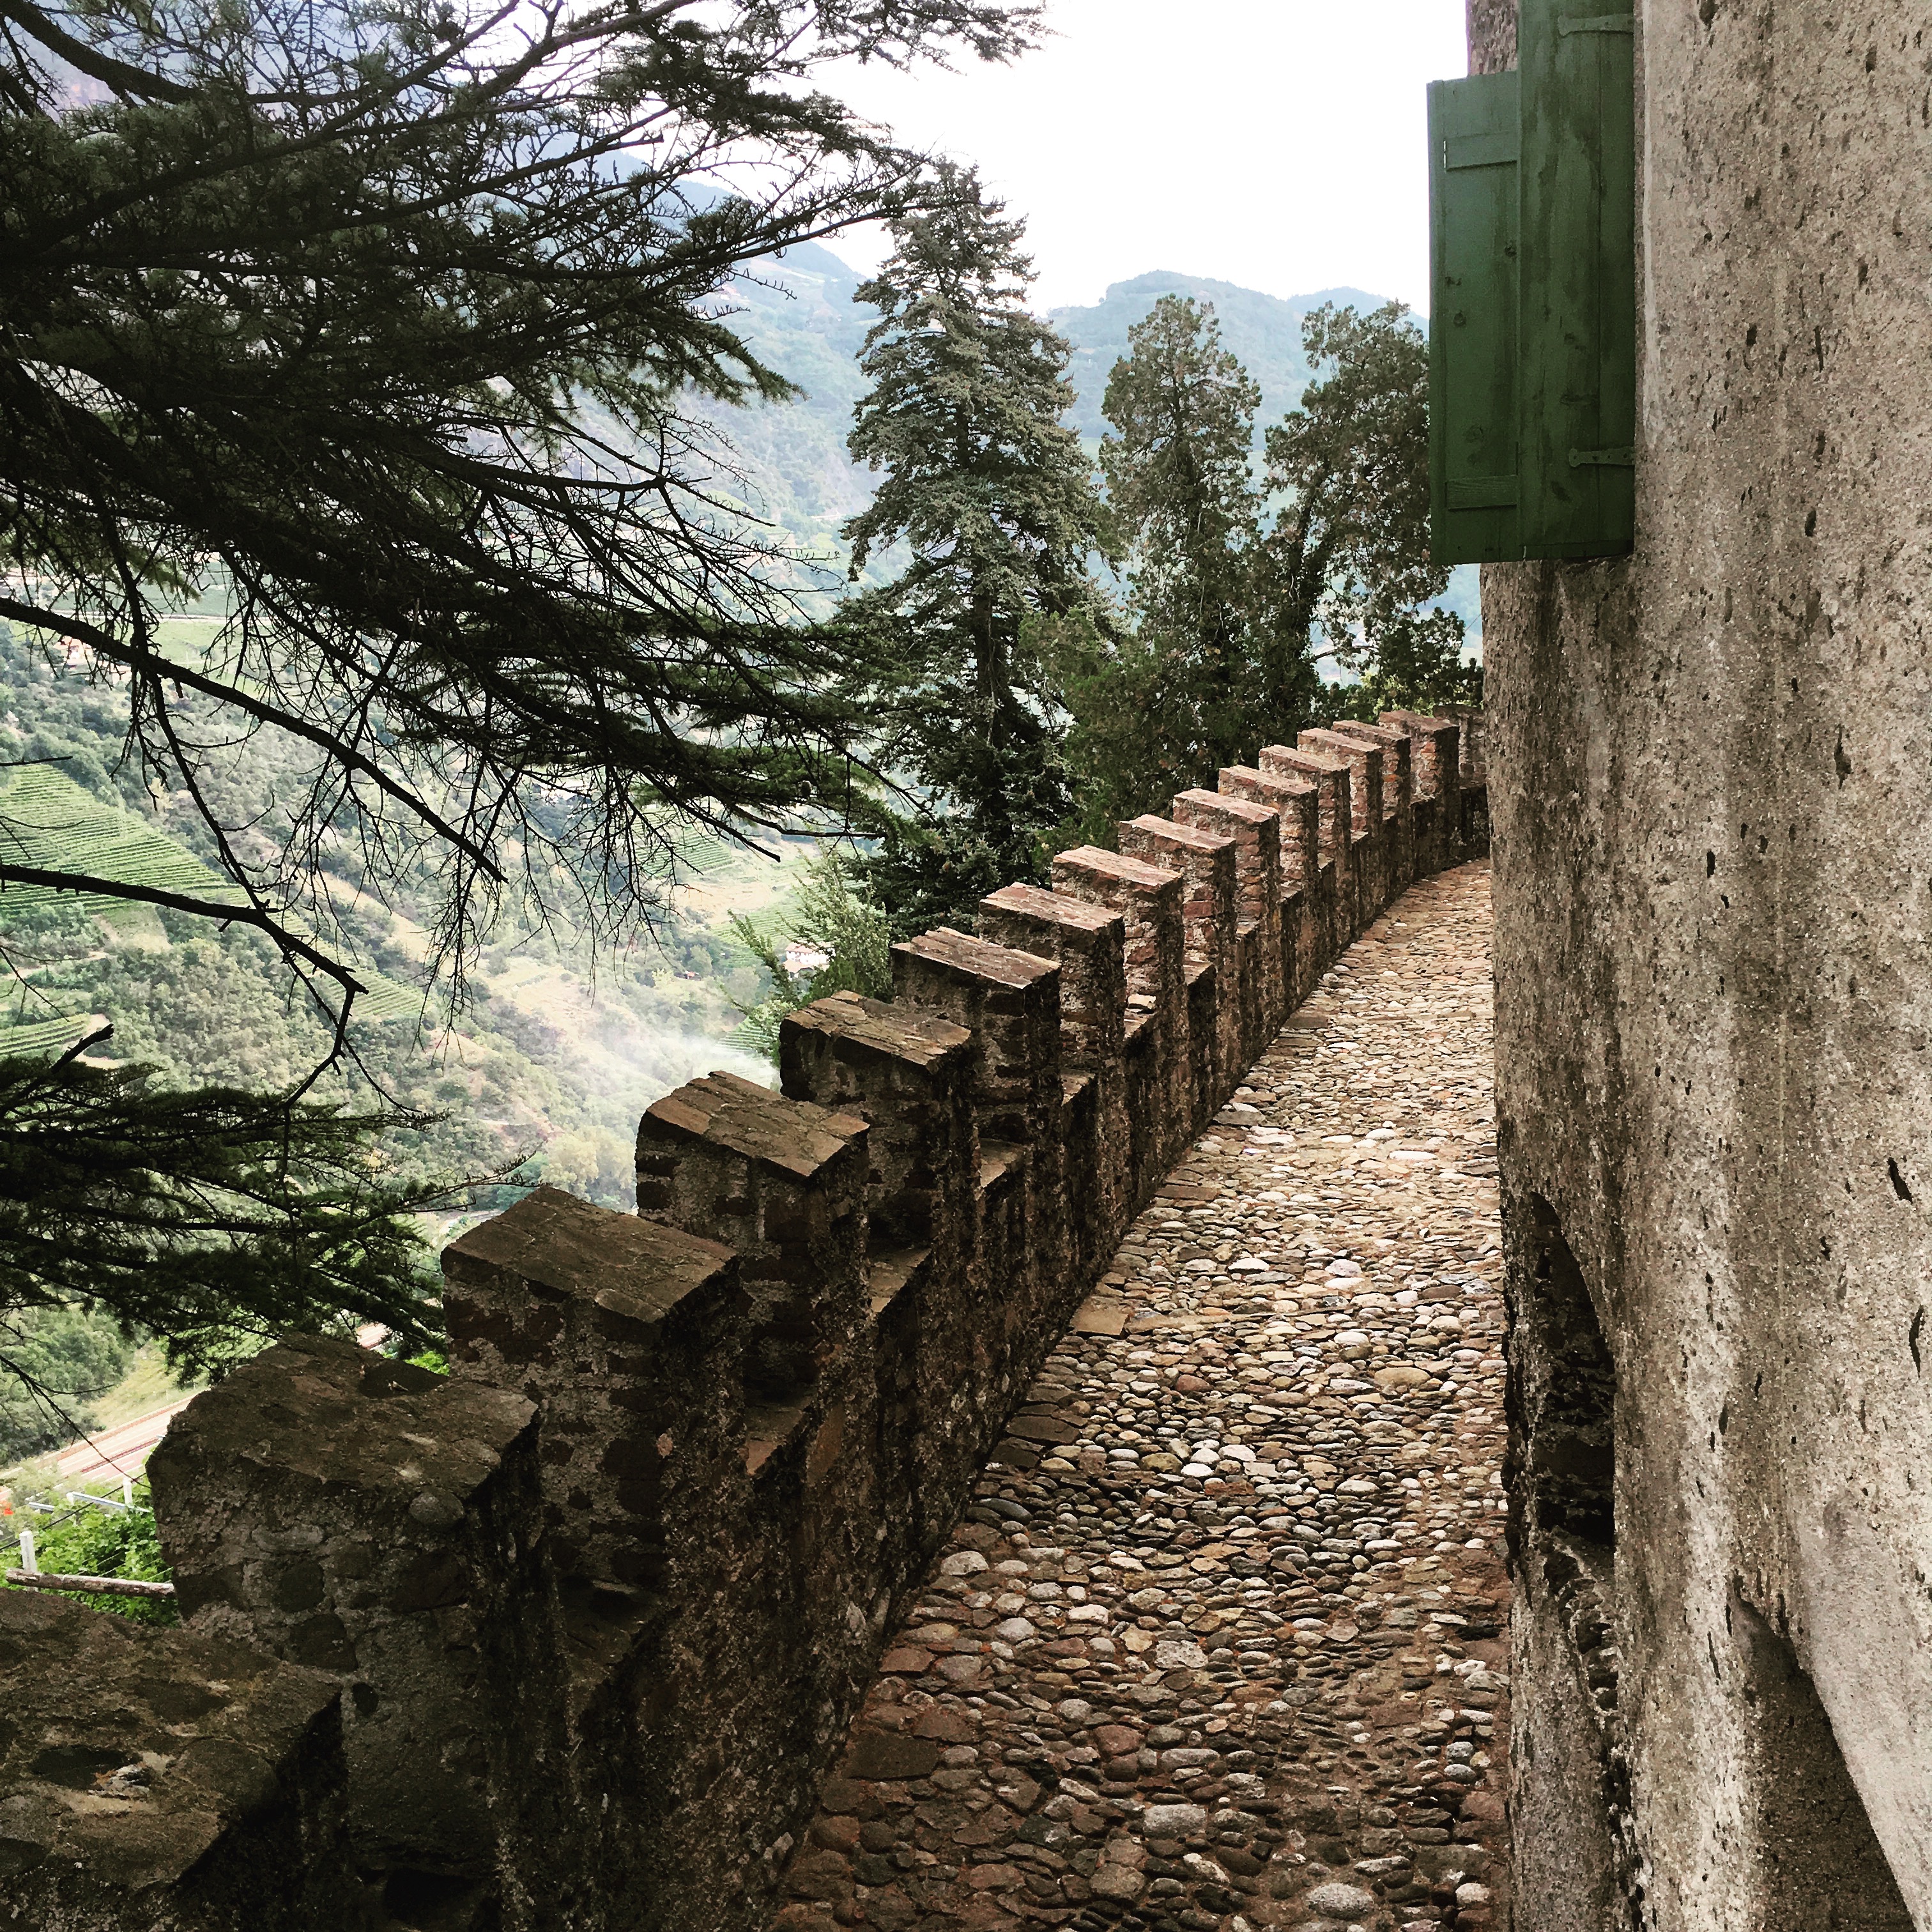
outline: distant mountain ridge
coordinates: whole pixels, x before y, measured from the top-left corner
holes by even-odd
[[[1052,309],[1048,317],[1075,346],[1069,373],[1080,394],[1070,418],[1084,438],[1097,440],[1106,428],[1100,406],[1114,362],[1128,352],[1128,332],[1166,295],[1178,295],[1214,308],[1225,346],[1240,360],[1262,391],[1257,433],[1295,406],[1312,376],[1303,350],[1302,325],[1307,314],[1324,304],[1372,310],[1387,299],[1346,286],[1283,298],[1228,283],[1163,269],[1110,285],[1100,304]]]

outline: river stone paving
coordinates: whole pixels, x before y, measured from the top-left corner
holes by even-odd
[[[1479,862],[1415,886],[1337,963],[1131,1231],[1102,1290],[1057,1348],[884,1661],[818,1816],[789,1857],[776,1929],[1072,1927],[1086,1932],[1244,1932],[1245,1928],[1472,1928],[1506,1923],[1507,1586],[1502,1563],[1502,1328],[1491,1088],[1489,873]]]

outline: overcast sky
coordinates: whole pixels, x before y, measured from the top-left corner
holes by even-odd
[[[892,126],[904,140],[977,162],[984,177],[1028,222],[1042,307],[1094,302],[1108,283],[1158,268],[1224,280],[1282,296],[1347,284],[1426,308],[1427,292],[1424,85],[1466,71],[1462,0],[1047,0],[1052,38],[1042,50],[1005,68],[970,64],[956,74],[844,70],[838,88],[860,112]],[[862,268],[879,259],[878,238],[861,232],[834,241],[834,250]]]

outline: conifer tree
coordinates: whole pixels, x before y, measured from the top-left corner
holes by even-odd
[[[1250,464],[1258,388],[1222,341],[1211,306],[1168,295],[1130,331],[1130,353],[1114,365],[1102,406],[1112,430],[1100,444],[1109,506],[1129,556],[1132,636],[1109,640],[1094,634],[1070,668],[1069,702],[1078,721],[1072,749],[1082,780],[1082,825],[1090,837],[1107,837],[1115,820],[1162,806],[1175,790],[1205,781],[1254,737],[1248,670],[1252,615],[1250,569],[1260,507]]]
[[[437,1187],[401,1186],[386,1177],[370,1145],[394,1117],[350,1114],[328,1104],[295,1104],[225,1087],[173,1092],[152,1088],[143,1069],[90,1065],[80,1048],[104,1043],[96,1036],[52,1062],[0,1059],[0,1366],[44,1402],[60,1396],[34,1372],[26,1312],[89,1304],[164,1338],[175,1362],[204,1369],[289,1327],[349,1327],[372,1321],[419,1346],[430,1330],[422,1299],[424,1256],[410,1216],[445,1197]]]
[[[1435,606],[1448,574],[1428,559],[1426,343],[1399,304],[1364,314],[1326,304],[1304,319],[1304,351],[1317,378],[1282,422],[1268,428],[1258,480],[1252,440],[1258,390],[1220,340],[1211,310],[1168,296],[1130,333],[1130,352],[1113,370],[1105,406],[1113,432],[1101,444],[1111,510],[1129,544],[1132,633],[1123,639],[1088,638],[1066,664],[1068,702],[1078,721],[1069,748],[1082,782],[1082,830],[1102,838],[1118,819],[1152,808],[1258,745],[1342,715],[1372,716],[1381,704],[1430,704],[1472,696],[1480,676],[1461,664],[1461,620]]]
[[[1061,416],[1073,400],[1066,340],[1026,307],[1033,266],[1021,249],[1024,230],[968,171],[946,169],[941,203],[894,224],[892,255],[855,297],[878,308],[861,361],[872,387],[858,405],[849,447],[884,476],[872,503],[846,526],[855,579],[869,561],[903,544],[908,560],[896,580],[861,598],[857,619],[885,638],[892,669],[879,691],[883,763],[895,769],[916,802],[911,812],[881,811],[868,880],[900,932],[970,922],[980,898],[1006,884],[1042,878],[1048,834],[1066,819],[1072,804],[1063,752],[1064,722],[1039,638],[1041,624],[1096,615],[1100,606],[1088,562],[1108,542],[1090,464]]]

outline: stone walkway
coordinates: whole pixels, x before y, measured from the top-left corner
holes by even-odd
[[[1417,886],[1328,975],[1131,1232],[1107,1280],[1128,1312],[1124,1334],[1070,1333],[1058,1346],[890,1649],[806,1840],[790,1852],[778,1929],[1072,1927],[1088,1932],[1242,1932],[1250,1928],[1473,1928],[1506,1922],[1507,1586],[1502,1564],[1502,1322],[1491,1097],[1489,873],[1484,862]],[[1075,1328],[1120,1327],[1102,1312]]]

